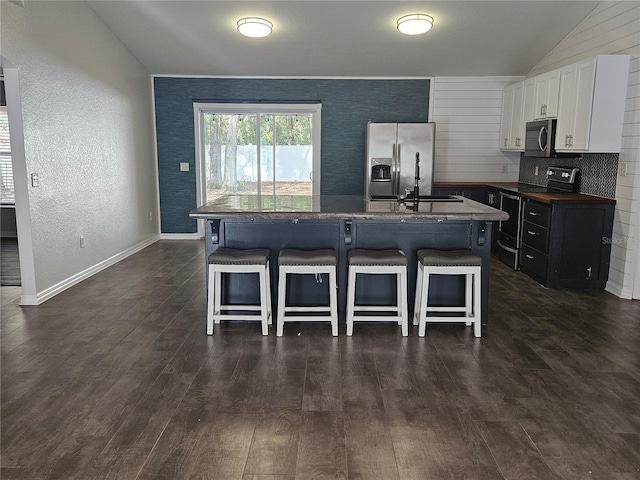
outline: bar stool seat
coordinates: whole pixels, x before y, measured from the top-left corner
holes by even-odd
[[[454,250],[448,251],[429,249],[422,249],[417,251],[418,266],[413,324],[419,326],[418,335],[422,337],[426,335],[426,322],[463,322],[468,326],[474,325],[474,337],[481,337],[481,273],[482,259],[468,250]],[[464,306],[428,307],[428,297],[430,276],[434,274],[441,275],[465,275],[465,302]],[[441,315],[444,313],[463,313],[464,316]],[[440,315],[428,316],[428,312],[440,313]]]
[[[208,275],[209,279],[208,290],[207,335],[213,335],[214,323],[219,324],[222,319],[246,320],[250,321],[259,320],[262,325],[262,335],[268,335],[268,325],[272,323],[270,276],[269,264],[270,254],[270,249],[233,249],[224,247],[216,250],[208,256]],[[258,274],[259,284],[260,300],[258,305],[249,305],[227,304],[222,303],[222,274],[231,274],[234,273],[241,273],[245,274],[252,273]],[[231,312],[258,312],[250,314],[224,313]]]
[[[277,336],[283,336],[284,322],[314,322],[331,321],[332,335],[337,337],[338,333],[337,282],[336,278],[337,258],[333,249],[324,249],[307,251],[303,250],[284,249],[279,252],[278,262],[279,268],[278,293]],[[289,274],[302,275],[312,275],[328,274],[328,281],[329,305],[311,306],[286,306],[287,279]]]
[[[407,258],[401,250],[395,249],[379,250],[353,249],[348,252],[348,272],[347,313],[347,335],[351,337],[355,321],[394,321],[402,326],[402,336],[408,336],[407,289]],[[356,280],[358,274],[369,274],[396,275],[396,302],[392,305],[356,305]],[[362,313],[372,313],[375,315],[367,315]]]

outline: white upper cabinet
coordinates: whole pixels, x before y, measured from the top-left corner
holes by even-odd
[[[506,86],[503,90],[500,135],[500,143],[499,145],[500,149],[509,149],[509,141],[511,125],[511,121],[513,112],[513,84]]]
[[[558,69],[535,77],[535,90],[534,113],[534,119],[543,119],[557,116],[560,84],[560,69]]]
[[[524,135],[525,129],[523,105],[524,107],[524,82],[519,82],[506,86],[503,91],[503,98],[500,137],[500,149],[510,151],[524,151]]]
[[[528,78],[523,83],[523,103],[522,134],[524,139],[526,123],[534,120],[535,98],[535,78]]]
[[[623,121],[630,59],[629,55],[603,55],[561,68],[561,78],[555,147],[556,151],[574,152],[613,153],[620,151],[622,136]]]

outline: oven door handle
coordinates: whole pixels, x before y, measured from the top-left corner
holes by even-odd
[[[505,250],[506,250],[512,253],[518,253],[518,250],[507,246],[503,244],[500,240],[497,240],[497,242],[498,246],[499,246]]]

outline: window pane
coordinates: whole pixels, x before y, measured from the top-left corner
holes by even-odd
[[[311,195],[313,191],[313,183],[311,179],[313,169],[312,120],[312,113],[292,114],[257,113],[257,108],[254,113],[244,114],[204,112],[204,143],[203,150],[207,201],[211,201],[218,197],[228,193],[241,194],[259,194],[266,196],[275,194],[302,195]]]
[[[0,202],[6,204],[15,204],[14,185],[10,144],[8,119],[6,106],[0,106]]]
[[[238,115],[214,114],[204,113],[205,160],[207,201],[210,201],[226,193],[257,193],[258,183],[256,133],[256,115]]]
[[[276,194],[312,195],[312,186],[311,175],[313,168],[312,123],[310,114],[305,115],[276,115],[274,123],[276,144],[275,153],[275,172]]]

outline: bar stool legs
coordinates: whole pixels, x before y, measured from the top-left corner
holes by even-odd
[[[474,325],[474,337],[481,337],[481,258],[466,250],[442,251],[427,249],[417,251],[418,263],[415,303],[413,324],[419,326],[418,334],[421,338],[425,336],[427,322],[463,322],[468,326]],[[428,307],[428,297],[430,275],[465,275],[465,305],[461,307]],[[458,316],[442,315],[444,313],[464,313],[462,317]],[[428,312],[441,313],[436,316],[428,316]]]
[[[347,295],[347,336],[353,335],[354,321],[394,321],[402,326],[402,336],[408,336],[407,287],[407,268],[406,256],[399,250],[380,250],[382,251],[359,249],[354,249],[349,252],[348,290]],[[356,305],[356,282],[358,274],[373,274],[396,275],[396,303],[392,305],[374,306]],[[379,313],[376,315],[357,314],[366,312]],[[393,312],[393,314],[381,314],[381,312]]]
[[[277,326],[277,336],[283,336],[284,322],[295,322],[307,321],[320,322],[327,321],[331,322],[333,336],[338,336],[337,280],[336,275],[337,258],[334,251],[330,249],[309,251],[285,249],[280,252],[278,261],[279,265]],[[286,299],[287,281],[290,274],[294,275],[328,274],[329,305],[313,306],[286,306]],[[315,313],[327,313],[330,315],[308,315]]]
[[[263,335],[268,335],[268,325],[272,323],[270,283],[269,249],[261,249],[240,250],[227,248],[220,248],[209,256],[209,263],[208,270],[209,276],[207,322],[207,335],[213,335],[214,324],[220,324],[221,319],[248,320],[260,320]],[[231,305],[222,303],[222,275],[231,273],[257,273],[259,278],[259,291],[260,301],[259,305]],[[258,312],[253,314],[245,314],[225,313],[223,312],[237,311]]]

